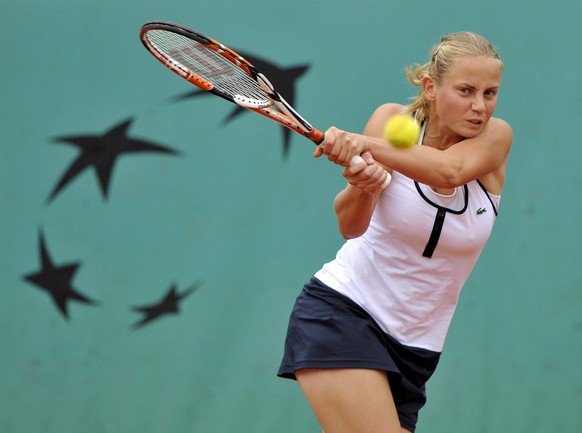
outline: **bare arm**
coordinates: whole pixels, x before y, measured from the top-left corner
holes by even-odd
[[[363,234],[367,229],[377,202],[381,193],[381,182],[375,192],[369,192],[349,183],[336,197],[334,203],[334,208],[337,219],[339,231],[345,239],[349,239],[357,237]],[[368,154],[370,158],[366,158],[366,163],[361,163],[361,166],[365,166],[372,156]],[[373,162],[368,167],[379,166],[377,163]],[[351,167],[347,167],[345,171],[354,169]],[[384,174],[384,169],[380,168],[380,173]],[[343,175],[347,177],[349,182],[349,176]]]
[[[492,118],[486,128],[479,136],[463,140],[444,150],[435,149],[427,146],[415,146],[405,151],[386,146],[385,142],[377,140],[367,140],[365,146],[374,156],[376,160],[388,165],[393,169],[421,183],[439,188],[454,188],[465,184],[473,180],[504,172],[505,164],[512,142],[512,131],[508,124],[500,119]],[[499,185],[495,189],[501,190],[504,179],[499,179]]]
[[[501,119],[491,118],[485,130],[476,137],[463,140],[443,151],[426,146],[414,146],[404,151],[388,145],[381,137],[380,131],[387,119],[401,110],[402,106],[395,104],[387,104],[378,108],[369,121],[367,128],[370,132],[370,136],[355,134],[333,128],[326,132],[326,141],[315,153],[316,157],[326,154],[331,161],[344,166],[354,154],[370,151],[375,160],[421,183],[439,188],[453,188],[467,183],[472,180],[484,178],[493,179],[495,184],[490,190],[500,190],[503,184],[505,163],[511,147],[512,139],[512,131],[509,125]]]
[[[345,168],[343,174],[348,181],[347,187],[337,195],[334,204],[339,230],[345,239],[355,238],[363,234],[368,227],[377,202],[380,196],[385,177],[385,168],[376,162],[369,151],[361,154],[365,161],[357,166],[349,166]],[[364,130],[364,136],[381,137],[382,128],[375,123],[369,121]]]

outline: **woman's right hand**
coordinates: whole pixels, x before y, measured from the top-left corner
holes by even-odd
[[[361,135],[341,130],[335,127],[330,127],[325,133],[324,140],[316,149],[314,153],[314,157],[318,158],[323,155],[326,155],[328,159],[338,165],[348,167],[353,157],[357,155],[361,155],[366,149],[366,137]]]

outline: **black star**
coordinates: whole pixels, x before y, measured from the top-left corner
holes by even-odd
[[[287,68],[282,68],[270,62],[239,51],[239,53],[250,62],[271,81],[275,88],[285,99],[291,106],[295,107],[295,82],[309,69],[309,65],[303,65]],[[292,131],[287,128],[281,126],[283,133],[283,156],[287,158],[290,148],[290,137]],[[248,111],[241,107],[237,106],[231,112],[224,121],[225,125],[243,112]],[[177,97],[176,100],[181,100],[209,93],[201,90],[195,90],[186,94]]]
[[[83,303],[94,305],[97,303],[81,294],[72,287],[71,282],[80,264],[76,263],[65,264],[61,266],[55,266],[52,261],[47,249],[42,232],[39,235],[39,246],[40,252],[41,270],[24,276],[24,279],[44,290],[49,293],[53,301],[65,318],[69,320],[68,309],[68,301],[72,300]]]
[[[112,128],[103,135],[94,135],[59,137],[54,140],[71,144],[79,148],[81,152],[77,158],[69,167],[49,196],[49,202],[71,181],[89,167],[93,166],[97,174],[103,197],[107,198],[110,181],[116,159],[122,154],[133,152],[156,152],[172,154],[177,154],[178,152],[166,147],[142,140],[133,139],[127,136],[127,131],[134,119],[130,118]]]
[[[143,319],[132,326],[134,330],[139,328],[154,320],[159,319],[161,316],[169,314],[178,314],[179,310],[179,302],[181,301],[199,288],[200,284],[196,283],[191,286],[180,294],[177,292],[177,288],[174,283],[166,294],[158,303],[141,306],[137,306],[130,308],[134,311],[139,312],[144,314]]]

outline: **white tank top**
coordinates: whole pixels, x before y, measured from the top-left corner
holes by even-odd
[[[495,221],[500,197],[486,193],[484,188],[477,180],[458,188],[449,196],[440,195],[427,186],[419,184],[397,172],[393,172],[392,182],[380,197],[366,233],[357,238],[348,240],[338,252],[334,260],[326,264],[315,275],[320,281],[356,302],[372,316],[383,330],[404,345],[441,352],[461,290],[474,266],[490,234]]]

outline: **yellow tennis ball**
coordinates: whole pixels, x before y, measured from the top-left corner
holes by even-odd
[[[384,128],[384,139],[396,147],[404,149],[416,144],[420,135],[420,127],[414,118],[409,115],[399,114],[389,119]]]

